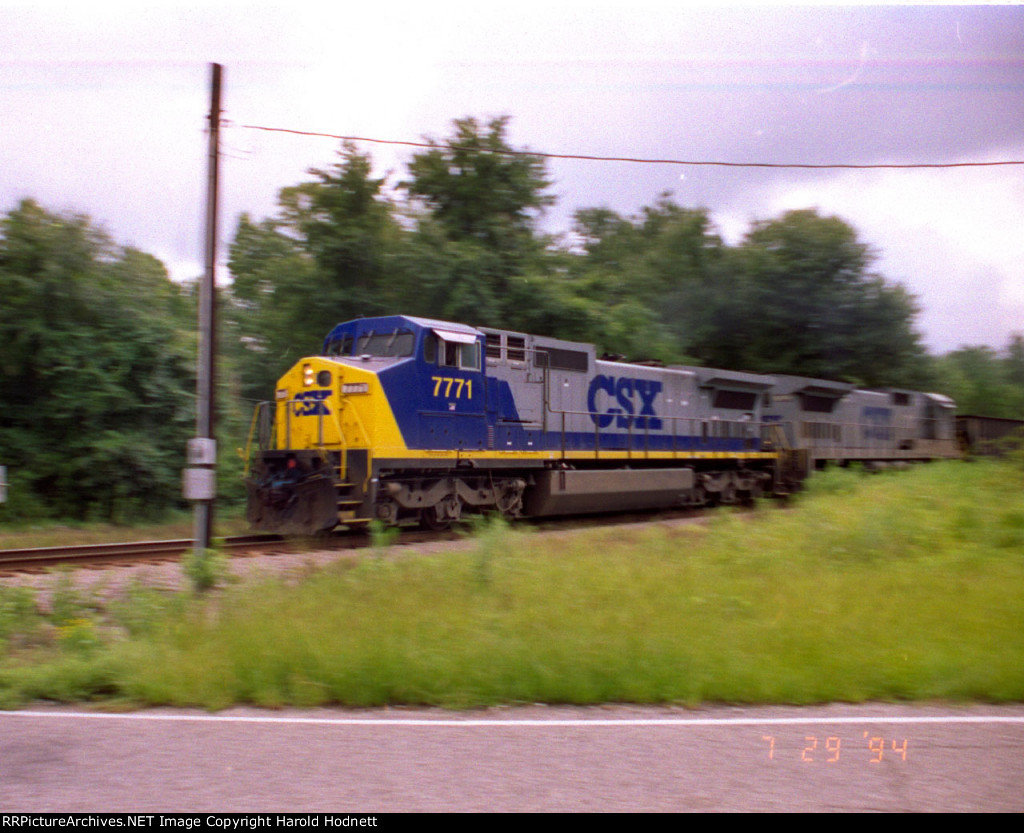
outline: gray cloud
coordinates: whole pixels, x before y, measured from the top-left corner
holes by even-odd
[[[527,4],[506,7],[442,3],[420,8],[333,10],[319,6],[138,9],[103,5],[6,9],[0,41],[0,211],[31,195],[53,209],[76,208],[102,222],[116,239],[153,252],[182,277],[198,275],[201,252],[208,61],[226,64],[223,235],[227,240],[239,212],[272,214],[278,189],[304,179],[306,168],[331,164],[338,142],[249,132],[240,125],[253,124],[400,139],[447,135],[451,118],[510,114],[512,142],[545,152],[736,161],[831,163],[905,163],[1024,158],[1024,7],[852,7],[680,10],[673,5]],[[560,201],[547,226],[566,230],[574,209],[602,204],[631,214],[671,189],[682,204],[707,206],[733,238],[754,218],[806,204],[844,217],[884,253],[879,267],[918,293],[927,311],[921,321],[933,350],[981,339],[1000,347],[1018,323],[1024,289],[1014,218],[1024,215],[1020,168],[984,171],[862,173],[702,168],[554,161],[549,165]],[[954,311],[966,291],[995,305],[984,326]],[[370,146],[381,169],[399,167],[409,154]]]

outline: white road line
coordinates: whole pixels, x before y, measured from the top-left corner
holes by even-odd
[[[47,719],[69,719],[267,724],[296,725],[447,728],[505,727],[512,728],[600,728],[633,727],[668,728],[672,727],[767,726],[827,724],[851,725],[864,724],[1024,724],[1024,716],[902,716],[842,717],[738,718],[555,719],[403,718],[341,718],[220,715],[174,715],[170,714],[24,711],[0,711],[0,719],[15,717]]]

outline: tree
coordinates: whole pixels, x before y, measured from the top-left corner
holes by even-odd
[[[222,342],[223,351],[230,356],[238,371],[241,396],[255,401],[269,398],[276,380],[291,361],[318,348],[325,333],[322,327],[318,330],[303,323],[303,312],[316,308],[320,301],[314,293],[317,284],[315,262],[303,251],[299,242],[278,229],[276,221],[253,222],[247,214],[242,214],[230,251],[228,265],[234,280],[228,292]]]
[[[728,292],[721,267],[726,249],[711,223],[706,210],[682,208],[664,193],[655,205],[644,208],[638,217],[626,219],[606,208],[581,210],[575,214],[574,234],[585,250],[573,269],[575,291],[603,303],[604,315],[595,337],[605,349],[637,359],[660,359],[674,362],[689,361],[708,333],[715,333],[726,305],[721,300]]]
[[[0,399],[5,406],[0,416],[0,455],[16,477],[18,513],[49,512],[80,518],[91,516],[115,520],[160,513],[178,500],[185,442],[193,421],[194,350],[180,326],[186,305],[159,261],[139,251],[119,248],[83,216],[55,216],[28,199],[0,222],[0,293],[6,300],[0,311]]]
[[[536,231],[537,218],[555,199],[545,192],[549,184],[543,160],[510,147],[505,136],[509,117],[499,117],[484,126],[471,117],[454,121],[455,134],[446,144],[430,140],[431,149],[416,155],[409,164],[410,179],[401,184],[413,201],[415,226],[395,264],[404,307],[418,314],[462,320],[478,324],[519,329],[538,320],[534,313],[551,298],[548,283],[559,278],[552,270],[546,239]]]
[[[1010,383],[1024,393],[1024,334],[1013,332],[1006,350],[1006,359],[1007,377]]]
[[[503,116],[490,120],[485,130],[473,117],[454,121],[455,137],[442,145],[430,139],[431,149],[415,156],[409,166],[412,179],[403,184],[412,196],[421,198],[452,240],[477,242],[490,249],[514,256],[535,251],[534,226],[537,213],[554,202],[554,198],[544,192],[550,185],[543,160],[526,152],[513,150],[507,143],[506,133],[509,117]]]
[[[912,325],[918,310],[913,295],[869,270],[875,254],[858,239],[855,229],[837,217],[823,217],[813,210],[790,211],[779,219],[756,223],[741,244],[737,265],[742,272],[733,301],[744,314],[734,331],[723,334],[726,349],[745,358],[746,369],[848,380],[870,386],[918,386],[926,374],[925,352]]]
[[[935,370],[940,389],[956,400],[958,413],[1015,419],[1024,419],[1024,382],[1019,374],[1020,338],[1016,333],[1010,341],[1004,358],[992,348],[981,346],[962,347],[935,360]]]
[[[340,160],[331,170],[309,170],[317,179],[281,190],[279,197],[280,216],[257,223],[243,214],[230,249],[229,268],[233,277],[229,313],[231,343],[243,381],[243,395],[258,399],[266,398],[279,374],[294,360],[317,350],[329,328],[346,319],[394,312],[398,290],[387,263],[401,233],[394,215],[394,205],[382,195],[384,180],[372,178],[370,158],[360,153],[348,142],[339,153]]]
[[[739,246],[726,246],[703,208],[682,208],[666,193],[635,217],[625,218],[606,208],[584,208],[575,216],[575,246],[560,249],[536,228],[539,216],[553,201],[543,160],[507,144],[508,116],[483,123],[471,117],[454,121],[454,136],[413,156],[403,188],[409,199],[402,207],[384,194],[384,180],[372,178],[370,160],[345,144],[340,164],[329,171],[312,170],[318,179],[281,191],[279,218],[257,223],[243,216],[232,250],[232,311],[247,393],[264,396],[280,370],[315,347],[330,325],[349,317],[397,312],[521,330],[595,342],[601,348],[639,358],[844,379],[865,385],[919,386],[927,379],[927,358],[912,324],[917,312],[914,296],[871,270],[874,255],[845,221],[801,210],[755,224]]]
[[[305,250],[317,264],[318,290],[324,305],[333,312],[323,319],[330,326],[345,318],[384,312],[380,291],[386,282],[385,254],[397,231],[392,204],[382,194],[384,180],[371,177],[372,165],[369,156],[359,153],[352,142],[346,142],[340,154],[341,161],[329,170],[310,169],[318,180],[282,190],[280,200],[283,212],[281,225],[303,242]]]

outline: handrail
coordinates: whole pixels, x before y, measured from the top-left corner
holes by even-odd
[[[248,477],[250,471],[254,436],[257,432],[261,411],[268,406],[273,406],[275,415],[277,406],[283,406],[285,410],[286,429],[283,447],[278,441],[278,432],[271,426],[268,448],[274,450],[288,449],[291,445],[291,420],[296,404],[308,404],[305,400],[293,399],[259,402],[255,407],[246,442],[244,475]],[[341,423],[339,410],[328,413],[337,432],[338,439],[337,444],[341,456],[338,472],[339,480],[344,480],[348,473],[348,453],[350,447]],[[324,441],[324,413],[317,413],[317,439],[314,445],[325,455],[329,447],[336,443]],[[351,411],[361,432],[369,441],[369,435],[357,409],[353,407]],[[368,460],[372,452],[367,442]],[[341,406],[348,404],[346,399],[341,399]],[[262,448],[262,443],[257,439],[256,444]]]
[[[338,436],[337,444],[340,449],[340,458],[338,470],[338,480],[344,480],[347,473],[347,457],[348,445],[337,412],[329,412]],[[320,450],[322,458],[326,461],[326,450],[328,445],[335,445],[335,443],[328,443],[324,441],[324,413],[320,411],[317,415],[318,420],[317,429],[317,441],[316,446]],[[299,400],[294,400],[287,401],[291,404]]]
[[[676,441],[681,438],[698,438],[702,442],[715,439],[746,439],[763,438],[765,429],[773,423],[752,421],[745,419],[726,420],[715,417],[652,416],[634,414],[628,415],[629,423],[626,427],[627,447],[623,449],[605,449],[611,451],[626,451],[631,459],[636,451],[648,457],[651,451],[651,431],[649,419],[658,419],[665,423],[671,423],[671,431],[653,436],[663,436],[672,440],[672,452],[676,457],[681,452]],[[546,410],[561,417],[559,432],[562,456],[567,452],[567,416],[589,417],[594,423],[594,457],[600,456],[602,429],[597,418],[614,415],[603,412],[553,408],[546,402]],[[634,428],[637,420],[643,418],[643,444],[641,448],[633,448]],[[679,434],[678,427],[680,420],[689,425],[689,433]],[[735,430],[732,426],[742,426],[742,430]],[[723,425],[727,430],[721,431]]]
[[[362,421],[358,408],[352,406],[351,411],[355,418],[359,429],[366,439],[367,462],[366,477],[363,484],[364,493],[367,489],[372,475],[372,468],[373,446],[370,435]],[[339,437],[343,442],[343,456],[347,455],[348,446],[344,440],[344,436],[339,425]],[[348,398],[340,398],[340,402],[341,408],[349,404]],[[347,475],[347,462],[344,476],[340,479],[344,480]]]
[[[261,409],[269,403],[266,401],[258,402],[254,409],[247,437],[243,459],[243,478],[248,479],[250,473],[250,469],[252,457],[252,444],[253,438],[258,422]]]

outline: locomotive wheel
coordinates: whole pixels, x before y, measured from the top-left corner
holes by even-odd
[[[449,529],[451,525],[451,520],[447,518],[442,519],[438,515],[438,508],[435,504],[420,511],[420,522],[423,527],[432,531],[441,531]]]

